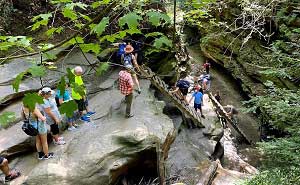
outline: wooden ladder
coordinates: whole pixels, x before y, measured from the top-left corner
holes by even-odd
[[[177,97],[177,96],[172,93],[170,93],[168,89],[168,85],[159,77],[148,67],[144,66],[142,66],[140,67],[142,75],[147,77],[155,87],[161,91],[165,96],[169,97],[179,110],[186,115],[191,118],[195,125],[196,124],[198,127],[203,128],[204,128],[203,124],[202,123],[200,114],[195,111],[192,107],[188,106],[186,106],[184,102]]]
[[[220,115],[226,119],[227,123],[229,123],[232,127],[233,128],[250,144],[254,144],[251,139],[247,137],[247,136],[237,125],[232,118],[229,117],[226,112],[222,105],[218,102],[212,94],[210,91],[208,94],[215,107],[218,109],[216,110],[220,110],[219,113]]]

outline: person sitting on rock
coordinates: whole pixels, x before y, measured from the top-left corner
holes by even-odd
[[[54,144],[59,145],[64,145],[65,143],[63,137],[59,137],[59,124],[61,124],[61,116],[57,106],[54,97],[53,99],[50,97],[56,93],[48,87],[44,87],[40,92],[40,94],[43,98],[44,103],[40,105],[46,117],[46,122],[49,126],[50,124],[50,130],[52,134]]]
[[[82,121],[85,121],[90,122],[90,116],[93,114],[95,114],[95,112],[89,110],[88,104],[88,100],[86,95],[82,95],[80,93],[76,92],[74,88],[72,88],[72,98],[74,99],[78,106],[78,111]],[[73,70],[72,68],[72,72],[75,76],[74,80],[76,84],[76,85],[84,87],[84,86],[84,83],[82,78],[83,70],[81,66],[76,66]],[[86,113],[87,114],[83,115],[83,111],[85,111],[86,109]],[[86,94],[86,89],[84,88],[84,90],[85,94]]]
[[[21,175],[21,173],[17,171],[13,170],[10,170],[8,163],[8,160],[5,158],[1,156],[0,157],[0,170],[4,173],[5,177],[5,182],[9,182],[15,179]]]
[[[38,134],[36,137],[36,147],[38,154],[38,158],[39,160],[48,159],[52,158],[54,155],[52,152],[48,152],[47,130],[46,123],[46,117],[42,115],[42,114],[38,108],[36,106],[35,109],[32,111],[30,111],[28,107],[24,106],[23,106],[21,115],[24,120],[29,120],[33,127],[37,129],[38,130]]]
[[[193,98],[194,100],[194,108],[197,113],[198,108],[200,111],[202,119],[203,118],[205,118],[202,111],[203,99],[203,95],[200,91],[199,92],[200,88],[198,85],[195,89],[195,91],[192,95],[192,96],[189,101],[189,105]]]
[[[186,98],[187,94],[188,94],[188,90],[190,86],[190,83],[187,81],[183,79],[185,78],[180,78],[177,82],[175,86],[175,89],[169,92],[173,93],[177,93],[182,100],[184,100],[184,101],[187,105],[189,104]]]
[[[139,72],[140,72],[140,69],[135,56],[131,53],[135,50],[134,49],[130,44],[127,44],[124,50],[125,52],[126,53],[121,56],[121,63],[125,66],[134,66],[135,69]],[[137,90],[140,95],[141,91],[140,85],[138,80],[137,75],[134,69],[133,68],[130,72],[136,86],[137,86],[138,90]]]
[[[131,113],[131,109],[133,98],[133,91],[134,85],[131,73],[132,73],[133,67],[132,65],[128,65],[124,66],[126,70],[121,70],[119,73],[119,88],[121,92],[121,94],[125,95],[126,109],[126,118],[129,118],[135,116]]]

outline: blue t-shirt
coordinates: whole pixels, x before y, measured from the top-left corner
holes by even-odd
[[[69,91],[66,89],[63,95],[60,94],[60,90],[58,90],[56,91],[56,95],[59,99],[63,99],[63,101],[68,101],[72,99]]]
[[[46,118],[46,123],[49,125],[51,125],[55,123],[55,121],[50,117],[51,116],[47,114],[45,110],[47,108],[51,108],[51,112],[55,115],[56,118],[61,119],[61,116],[56,104],[55,100],[51,98],[47,99],[44,99],[44,104],[41,104],[42,111],[43,111]]]
[[[194,96],[194,104],[201,104],[202,103],[202,99],[203,95],[201,92],[194,92],[192,96],[193,98]]]

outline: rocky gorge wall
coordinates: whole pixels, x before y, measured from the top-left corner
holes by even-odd
[[[189,40],[194,42],[195,38],[199,38],[201,50],[204,56],[213,62],[213,67],[221,67],[237,81],[245,93],[249,96],[262,95],[265,88],[264,84],[268,79],[276,84],[276,85],[290,89],[295,89],[299,83],[299,70],[288,70],[284,71],[291,77],[272,75],[261,71],[272,70],[276,67],[280,69],[280,64],[274,58],[273,46],[281,42],[289,42],[292,45],[284,44],[280,44],[282,54],[295,52],[295,56],[299,55],[297,45],[300,37],[297,29],[299,26],[300,19],[296,1],[284,1],[276,5],[274,9],[273,17],[257,17],[266,22],[257,22],[261,24],[261,29],[271,35],[267,38],[263,38],[259,33],[254,33],[249,36],[251,29],[243,26],[245,25],[239,17],[244,13],[245,9],[240,1],[236,0],[225,0],[208,6],[207,10],[194,10],[189,12],[185,17],[187,24],[186,29],[190,34]],[[279,58],[278,60],[284,60]]]

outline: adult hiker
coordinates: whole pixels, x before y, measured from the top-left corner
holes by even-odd
[[[203,99],[203,95],[200,91],[200,87],[198,86],[196,86],[195,91],[192,95],[192,96],[189,101],[189,105],[193,98],[194,100],[194,108],[197,113],[198,108],[200,111],[202,119],[203,118],[205,118],[202,111]]]
[[[125,67],[125,71],[124,69],[119,72],[119,88],[122,94],[125,95],[126,109],[126,118],[134,117],[133,116],[133,114],[131,112],[132,103],[133,99],[133,90],[134,86],[133,79],[131,74],[131,70],[133,70],[133,66],[131,65],[127,65],[123,67]]]
[[[232,105],[227,105],[223,107],[226,112],[227,115],[231,118],[236,118],[237,114],[238,114],[238,110]]]
[[[132,45],[134,49],[133,53],[137,61],[138,65],[142,65],[143,63],[143,54],[142,49],[143,45],[142,36],[139,34],[135,35],[134,33],[133,38],[136,40],[133,40]]]
[[[127,44],[124,50],[125,52],[126,53],[121,56],[121,61],[124,66],[134,66],[134,67],[130,72],[134,81],[135,85],[137,86],[138,90],[137,90],[140,95],[141,91],[139,83],[136,72],[134,69],[135,68],[139,73],[140,71],[140,69],[135,56],[131,53],[135,50],[134,49],[130,44]]]
[[[56,99],[57,101],[56,102],[58,106],[58,107],[65,102],[67,102],[71,100],[72,100],[69,90],[66,88],[68,88],[68,84],[66,84],[64,93],[62,94],[59,89],[58,91],[57,89],[56,94],[55,100]],[[70,131],[75,131],[78,126],[79,125],[75,124],[75,119],[76,115],[74,112],[73,116],[69,117],[67,117],[68,129]]]
[[[203,84],[202,85],[203,91],[208,91],[210,88],[210,76],[206,75],[200,75],[200,78],[199,83]]]
[[[203,65],[203,68],[205,68],[206,74],[209,74],[209,72],[211,65],[208,61],[207,59],[206,61]]]
[[[189,104],[186,98],[187,94],[188,94],[188,90],[190,86],[190,83],[186,80],[183,79],[185,78],[180,78],[177,82],[175,86],[175,89],[169,92],[174,93],[176,93],[183,101],[184,99],[184,101],[187,105]]]
[[[18,171],[14,170],[10,170],[8,163],[8,160],[5,158],[1,156],[0,157],[0,170],[4,173],[5,177],[5,182],[9,182],[15,179],[21,175],[22,174]]]
[[[221,103],[220,91],[217,91],[215,95],[214,96],[216,100],[220,103]]]
[[[84,87],[84,91],[85,95],[82,95],[74,90],[74,88],[72,88],[72,97],[75,101],[77,103],[78,107],[79,114],[81,118],[81,120],[85,121],[90,122],[90,116],[95,113],[89,110],[87,97],[86,95],[86,91],[83,80],[82,79],[83,70],[81,66],[76,66],[72,71],[72,72],[74,75],[74,80],[77,85],[80,86]],[[84,115],[83,116],[83,111],[86,111],[86,114]]]
[[[38,158],[39,160],[48,159],[52,158],[54,155],[53,153],[48,151],[47,131],[46,122],[46,118],[40,111],[36,106],[33,111],[24,105],[22,109],[21,115],[24,120],[28,120],[34,128],[38,130],[38,134],[36,137],[36,147],[38,154]]]
[[[54,98],[50,98],[56,93],[48,87],[44,87],[40,92],[40,94],[43,98],[44,103],[40,105],[43,111],[46,118],[46,122],[49,126],[50,124],[50,130],[52,134],[54,144],[58,145],[62,145],[65,144],[63,137],[59,137],[59,124],[61,124],[61,116],[57,106]]]

